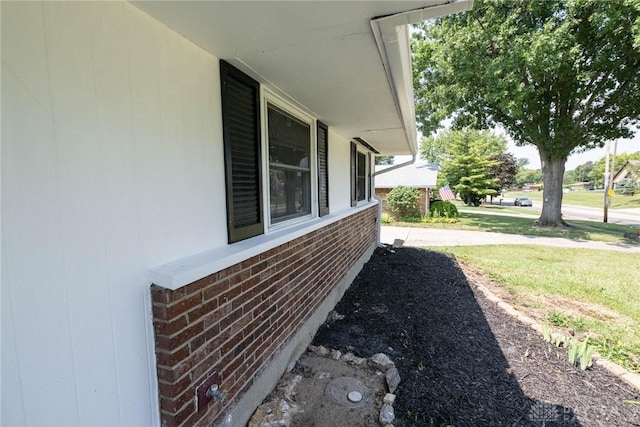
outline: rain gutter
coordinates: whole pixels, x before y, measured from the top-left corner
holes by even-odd
[[[378,201],[377,243],[380,247],[382,200],[375,195],[375,176],[415,163],[418,150],[417,131],[416,127],[413,88],[412,65],[411,57],[409,25],[418,23],[430,19],[470,10],[473,6],[473,0],[452,0],[440,4],[397,13],[372,19],[370,22],[396,108],[401,120],[409,150],[412,156],[412,160],[372,173],[372,186],[374,190],[374,198]]]
[[[401,120],[410,153],[415,156],[418,151],[417,133],[416,129],[411,60],[409,25],[425,21],[425,20],[470,10],[473,5],[473,0],[452,0],[444,3],[375,18],[370,21],[371,26],[397,110]]]

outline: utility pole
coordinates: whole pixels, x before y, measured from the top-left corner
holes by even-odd
[[[609,188],[613,190],[613,180],[616,173],[616,169],[615,167],[616,163],[617,149],[617,140],[615,140],[614,143],[613,153],[611,163],[610,177]]]
[[[605,166],[604,181],[604,211],[603,222],[606,223],[608,222],[609,192],[610,175],[609,168],[609,161],[610,143],[611,142],[607,141],[606,148]]]

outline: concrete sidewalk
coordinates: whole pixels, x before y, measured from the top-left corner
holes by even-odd
[[[422,247],[443,246],[480,245],[505,244],[528,244],[558,247],[609,250],[632,253],[640,253],[640,245],[635,244],[613,243],[569,239],[496,233],[489,232],[428,228],[417,228],[386,226],[381,226],[381,243],[392,244],[396,238],[403,240],[405,246]]]

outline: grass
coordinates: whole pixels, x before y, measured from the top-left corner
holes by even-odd
[[[394,221],[390,222],[391,225],[398,226],[442,228],[460,230],[483,231],[550,237],[561,237],[573,239],[590,240],[609,242],[632,242],[624,237],[624,233],[635,232],[635,227],[616,224],[573,220],[569,223],[574,227],[570,229],[556,228],[541,228],[533,224],[534,218],[530,217],[512,215],[490,215],[494,208],[486,208],[484,213],[461,212],[457,222],[453,223],[410,222]],[[495,208],[496,212],[503,213],[504,211]]]
[[[563,194],[563,205],[574,205],[598,208],[603,208],[604,204],[604,194],[603,190],[597,190],[593,191],[573,191]],[[619,209],[640,208],[640,193],[633,196],[626,196],[617,194],[610,198],[610,209]],[[510,192],[505,195],[504,200],[511,202],[518,197],[527,197],[533,201],[542,203],[543,195],[543,191],[533,191],[531,192]]]
[[[603,357],[617,362],[635,372],[640,372],[640,293],[638,289],[638,273],[640,269],[640,258],[637,254],[611,253],[593,250],[556,248],[552,251],[543,250],[538,246],[521,245],[469,246],[438,248],[479,269],[506,291],[512,303],[553,327],[572,330],[590,336],[589,341]]]

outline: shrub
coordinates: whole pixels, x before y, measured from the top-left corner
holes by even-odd
[[[381,218],[382,225],[383,224],[388,224],[392,222],[392,217],[387,213],[382,213]]]
[[[435,201],[430,204],[429,213],[429,217],[442,218],[458,218],[458,211],[456,206],[452,203],[448,201]]]
[[[629,178],[625,178],[618,183],[617,186],[616,190],[618,194],[623,195],[628,195],[633,196],[637,190],[635,181],[633,179]]]
[[[418,204],[421,197],[419,189],[407,187],[399,186],[392,189],[385,198],[388,208],[399,217],[412,217],[419,216]]]

